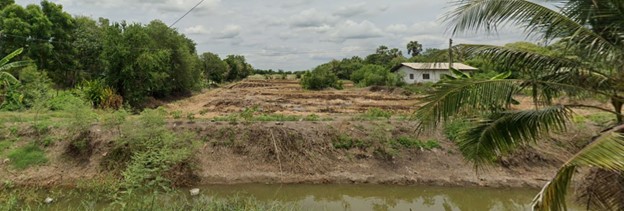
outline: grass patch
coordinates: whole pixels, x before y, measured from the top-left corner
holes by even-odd
[[[590,114],[585,116],[586,119],[591,122],[599,126],[605,127],[606,126],[607,126],[615,121],[615,115],[610,113],[604,112],[598,112],[596,113]]]
[[[365,149],[373,145],[369,142],[363,140],[355,139],[347,135],[343,134],[341,134],[333,140],[332,144],[334,148],[339,149],[343,149],[347,150],[355,148]]]
[[[364,113],[354,117],[354,120],[359,121],[365,121],[384,120],[382,119],[388,120],[393,116],[393,112],[388,110],[385,110],[377,108],[371,108]]]
[[[45,155],[45,152],[35,145],[26,145],[28,146],[21,147],[9,152],[8,158],[11,160],[10,164],[14,167],[18,169],[25,169],[32,166],[36,165],[40,165],[44,164],[48,162],[48,160]]]
[[[403,136],[396,139],[391,142],[392,147],[396,149],[405,148],[411,149],[412,148],[419,148],[425,150],[430,150],[438,148],[442,148],[441,147],[440,143],[436,140],[431,139],[431,140],[424,141],[408,137]]]

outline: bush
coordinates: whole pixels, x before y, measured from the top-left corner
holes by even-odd
[[[424,142],[420,140],[407,137],[399,137],[390,144],[396,149],[405,148],[418,148],[426,150],[431,150],[437,148],[441,148],[441,146],[437,140],[428,140]]]
[[[383,119],[389,120],[393,115],[393,112],[388,110],[384,110],[379,108],[372,108],[368,110],[365,113],[358,116],[353,119],[358,120],[367,120],[369,121]]]
[[[50,89],[50,80],[44,72],[37,70],[33,65],[20,70],[16,76],[19,79],[20,83],[16,84],[12,84],[5,88],[4,98],[0,98],[0,109],[10,111],[14,111],[33,107],[36,101],[46,98]]]
[[[71,109],[76,105],[87,105],[87,102],[82,98],[68,91],[59,91],[56,95],[51,97],[50,99],[46,101],[46,107],[47,107],[52,111],[72,111]]]
[[[378,65],[366,65],[354,72],[351,76],[351,80],[359,86],[364,87],[377,85],[376,86],[400,86],[402,81],[401,77],[397,74],[390,72],[390,70],[382,66]]]
[[[120,95],[116,94],[114,90],[105,84],[104,80],[94,80],[92,81],[85,81],[78,87],[79,93],[81,93],[86,100],[92,104],[94,108],[107,109],[120,109],[123,105],[123,99]]]
[[[444,127],[443,131],[447,138],[452,141],[458,141],[461,135],[470,127],[470,123],[468,120],[462,119],[457,119],[452,121],[445,124]]]
[[[304,89],[311,90],[322,90],[328,88],[343,89],[343,84],[334,73],[325,67],[321,66],[314,69],[313,71],[305,73],[300,83]]]

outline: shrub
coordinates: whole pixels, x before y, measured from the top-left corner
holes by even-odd
[[[0,98],[0,109],[12,111],[19,110],[32,107],[36,101],[47,97],[47,95],[50,89],[50,80],[44,72],[37,70],[33,65],[20,70],[16,76],[19,79],[20,83],[16,84],[12,84],[7,87],[4,87],[5,91],[3,98]]]
[[[25,169],[31,166],[44,164],[48,162],[48,160],[45,155],[44,151],[34,144],[31,144],[26,146],[16,149],[10,152],[8,156],[11,161],[12,166],[18,169]]]
[[[470,123],[468,120],[462,119],[457,119],[452,121],[445,124],[443,130],[444,133],[449,140],[454,141],[458,141],[462,133],[463,133],[470,127]]]
[[[304,74],[302,79],[300,83],[304,89],[311,90],[320,90],[328,88],[343,89],[343,84],[334,73],[325,67],[320,66],[311,71]]]
[[[390,70],[382,66],[378,65],[366,65],[354,72],[351,76],[351,80],[355,83],[362,87],[378,85],[376,86],[397,86],[401,84],[402,80],[397,74],[390,72]]]
[[[437,148],[441,148],[441,146],[437,140],[428,140],[424,142],[420,140],[402,136],[391,142],[391,144],[395,149],[406,148],[418,148],[426,150],[431,150]]]
[[[120,109],[123,105],[123,98],[119,95],[117,95],[113,89],[105,84],[104,80],[99,80],[85,81],[80,85],[78,87],[79,93],[81,93],[86,100],[92,104],[94,108],[107,109]]]
[[[54,111],[70,111],[74,104],[75,105],[87,105],[87,102],[82,98],[68,91],[60,91],[55,95],[50,98],[50,99],[46,101],[46,107],[51,110]]]

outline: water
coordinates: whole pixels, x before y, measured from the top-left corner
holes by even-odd
[[[345,210],[364,211],[369,210],[373,211],[384,210],[444,210],[476,210],[480,211],[491,210],[530,210],[530,203],[539,190],[531,189],[503,189],[481,188],[459,188],[437,187],[409,186],[364,185],[252,185],[245,185],[209,186],[202,187],[202,193],[207,195],[230,196],[234,195],[245,196],[253,196],[262,201],[275,201],[296,204],[303,210]]]
[[[531,202],[538,190],[534,189],[525,189],[463,188],[412,186],[371,185],[277,185],[245,184],[243,185],[214,185],[200,187],[201,191],[200,197],[217,198],[237,196],[242,197],[250,196],[261,202],[274,202],[291,207],[295,207],[302,210],[334,210],[375,211],[397,210],[406,211],[435,210],[447,211],[451,210],[484,211],[490,210],[497,211],[531,210]],[[51,206],[42,206],[50,210],[63,210],[63,208],[79,206],[83,196],[79,195],[67,196]],[[110,208],[108,204],[97,204],[95,209]],[[185,191],[180,193],[183,198],[194,199]],[[582,210],[573,207],[569,210]],[[149,195],[137,194],[144,197]]]

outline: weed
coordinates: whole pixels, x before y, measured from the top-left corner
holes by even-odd
[[[277,121],[297,121],[301,118],[300,117],[291,115],[275,114],[262,114],[252,118],[251,120],[256,121],[264,122]]]
[[[209,109],[203,109],[199,111],[200,116],[201,115],[204,115],[209,112]]]
[[[390,143],[391,145],[394,149],[407,148],[409,149],[414,148],[419,148],[425,150],[430,150],[438,148],[441,148],[441,146],[437,140],[428,140],[423,142],[423,141],[416,139],[408,137],[403,136],[394,140]]]
[[[605,127],[607,126],[615,120],[615,116],[612,114],[605,112],[599,112],[591,114],[585,116],[586,119],[592,122],[598,126]]]
[[[245,108],[245,110],[238,115],[246,121],[251,121],[253,118],[255,113],[258,109],[258,106],[254,106],[251,108]]]
[[[195,119],[196,118],[194,113],[190,112],[187,114],[187,119],[190,121],[194,121]]]
[[[321,120],[320,116],[319,116],[315,114],[311,114],[307,116],[302,120],[307,121],[317,121]]]
[[[179,119],[183,116],[182,115],[183,112],[179,110],[177,110],[170,113],[170,115],[175,119]]]
[[[10,152],[8,156],[11,161],[10,163],[17,169],[25,169],[31,166],[44,164],[48,162],[48,160],[45,155],[44,151],[37,146],[32,144],[16,149]]]

